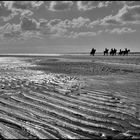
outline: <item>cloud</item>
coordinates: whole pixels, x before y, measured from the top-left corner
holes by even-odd
[[[3,1],[5,7],[13,13],[15,14],[13,15],[17,15],[20,14],[22,16],[29,16],[33,15],[32,9],[33,10],[35,8],[39,9],[38,8],[45,2],[41,1],[37,2],[39,1]]]
[[[89,26],[88,26],[90,23],[91,22],[90,19],[81,17],[77,17],[79,18],[75,18],[71,20],[65,19],[67,20],[56,19],[49,21],[48,26],[49,24],[50,33],[52,34],[50,34],[53,38],[56,37],[62,38],[60,37],[67,38],[73,38],[82,37],[91,36],[95,36],[101,33],[101,31],[97,32],[91,31],[86,31],[88,28],[89,30]],[[84,30],[83,29],[84,26]],[[86,29],[85,31],[85,27]],[[77,33],[76,31],[77,29]]]
[[[24,31],[34,31],[38,30],[39,26],[38,28],[39,24],[35,19],[31,19],[26,17],[23,17],[21,20],[21,24],[20,22],[21,26],[21,29]]]
[[[20,31],[21,27],[20,29],[20,24],[14,24],[6,23],[5,25],[0,27],[0,33],[5,33],[17,31]]]
[[[70,10],[71,6],[72,8],[73,2],[71,1],[51,1],[50,3],[49,10],[54,11],[59,11]]]
[[[121,25],[122,23],[120,19],[115,15],[115,16],[110,15],[108,16],[107,16],[99,21],[99,24],[102,25]]]
[[[52,19],[54,20],[50,20],[48,24],[48,25],[52,26],[56,26],[58,24],[63,20],[59,19]]]
[[[50,34],[49,34],[51,38],[57,37],[58,38],[64,37],[63,38],[67,36],[68,32],[67,29],[61,28],[51,28],[51,30]]]
[[[0,20],[3,19],[1,20],[7,21],[11,19],[16,15],[14,11],[13,13],[12,10],[8,9],[9,8],[5,6],[4,2],[0,2]]]
[[[89,18],[77,17],[79,18],[74,18],[71,20],[65,19],[67,20],[56,19],[50,20],[48,24],[49,25],[53,27],[56,26],[59,28],[75,28],[88,27],[89,22],[90,24],[90,19]]]
[[[0,6],[0,17],[6,17],[10,15],[11,14],[11,10],[7,9],[1,1]]]
[[[35,24],[30,24],[29,28],[23,28],[22,24],[12,24],[8,23],[4,25],[5,26],[0,27],[0,35],[3,40],[8,40],[6,41],[13,40],[18,40],[16,39],[21,40],[26,40],[30,38],[37,38],[41,39],[41,33],[37,30],[36,29],[34,25]],[[34,22],[33,18],[32,21]],[[25,25],[24,27],[26,27]]]
[[[90,23],[90,19],[81,17],[75,18],[71,20],[65,19],[67,20],[55,19],[49,21],[45,19],[41,19],[38,21],[32,18],[26,17],[21,17],[19,25],[18,23],[17,25],[8,23],[1,27],[0,28],[0,33],[3,34],[3,38],[8,39],[26,39],[34,37],[39,38],[43,37],[60,38],[73,38],[85,36],[93,36],[97,34],[94,32],[82,32],[81,28],[85,27]],[[78,33],[77,31],[76,33],[75,29],[79,29]],[[73,29],[73,33],[71,32]]]
[[[31,2],[29,1],[14,1],[12,7],[16,9],[27,10],[25,9],[29,9],[33,6],[31,6]]]
[[[44,19],[40,19],[39,22],[40,26],[39,24],[40,28],[46,28],[48,23],[48,20]]]
[[[0,34],[5,32],[6,30],[10,25],[9,23],[5,24],[4,26],[0,26]]]
[[[48,21],[44,19],[39,19],[41,20],[37,21],[35,19],[27,17],[21,17],[21,19],[19,20],[21,20],[19,24],[12,24],[8,23],[3,26],[0,27],[0,36],[2,36],[4,40],[5,39],[11,39],[9,40],[18,39],[28,39],[33,37],[37,38],[41,38],[44,35],[49,34],[47,35],[51,34],[50,30],[52,29],[48,28],[48,24],[47,26]]]
[[[33,14],[34,13],[27,9],[30,7],[26,1],[25,0],[23,4],[23,0],[21,5],[20,2],[21,1],[3,1],[3,3],[6,9],[9,9],[7,10],[11,11],[11,15],[8,17],[4,17],[3,19],[5,22],[11,19],[16,16],[16,15],[21,14],[21,16],[25,15],[23,16],[28,16]]]
[[[117,4],[126,5],[131,5],[135,3],[137,1],[116,1]]]
[[[126,23],[127,22],[136,23],[140,21],[140,5],[130,6],[125,5],[118,13],[118,15],[117,15],[119,19]]]
[[[131,28],[125,27],[121,27],[123,28],[115,28],[111,30],[112,29],[106,29],[105,32],[108,32],[112,34],[117,33],[118,34],[131,33],[136,32],[136,30],[134,30]]]
[[[96,19],[98,20],[91,21],[87,26],[89,28],[93,28],[97,25],[100,25],[101,23],[100,19]]]
[[[6,39],[13,39],[14,40],[21,37],[21,32],[17,31],[10,31],[12,32],[7,32],[3,34],[3,38]]]
[[[120,9],[116,15],[112,16],[113,15],[107,16],[101,20],[101,25],[108,25],[112,24],[117,25],[121,24],[119,25],[132,24],[140,24],[140,5],[129,6],[125,4],[122,9]]]
[[[44,2],[42,1],[4,1],[4,4],[8,9],[13,10],[28,10],[33,8],[37,8],[41,6]]]
[[[13,24],[7,23],[3,26],[0,26],[0,34],[1,38],[8,40],[20,39],[25,40],[31,38],[39,38],[39,39],[43,37],[43,36],[46,37],[43,35],[50,35],[56,33],[56,31],[52,31],[52,34],[51,32],[51,28],[49,28],[48,23],[49,22],[45,19],[41,19],[38,21],[32,18],[26,17],[21,17],[20,19],[20,23],[18,24]]]
[[[109,1],[79,1],[78,0],[77,5],[78,10],[83,10],[84,11],[91,10],[95,8],[99,8],[106,7],[113,2]]]
[[[79,18],[74,18],[71,20],[66,19],[64,20],[58,19],[54,19],[47,22],[49,23],[45,24],[45,28],[42,29],[41,32],[45,32],[43,31],[46,30],[45,33],[46,34],[48,33],[50,36],[55,37],[70,37],[72,35],[71,32],[73,30],[78,29],[80,30],[84,28],[82,27],[87,28],[88,28],[88,24],[90,23],[90,19],[89,18],[77,17]]]
[[[77,17],[79,18],[74,18],[70,23],[72,28],[76,28],[87,27],[90,22],[90,19],[89,18]]]
[[[5,7],[9,10],[11,11],[12,5],[13,5],[13,1],[3,1],[2,3],[4,6]]]
[[[50,20],[47,25],[47,26],[49,29],[51,34],[54,34],[55,38],[56,36],[59,37],[57,36],[61,37],[64,36],[64,37],[68,35],[69,37],[69,32],[73,30],[78,29],[80,30],[84,28],[82,27],[87,28],[89,28],[88,25],[90,23],[90,19],[89,18],[77,17],[79,18],[74,18],[71,20],[65,19],[67,20],[56,19]]]
[[[33,38],[42,39],[42,36],[40,32],[28,31],[24,32],[22,32],[21,36],[23,37],[19,38],[23,40],[29,40],[27,39]]]
[[[44,5],[44,1],[31,1],[31,4],[33,8],[39,8],[43,3]]]
[[[64,35],[67,31],[67,29],[66,29],[64,24],[62,23],[64,23],[65,22],[60,19],[52,19],[54,20],[50,20],[47,25],[45,29],[48,29],[46,30],[48,34],[52,35],[52,37],[60,37],[64,36]],[[62,24],[64,25],[63,27]]]
[[[102,31],[100,30],[96,32],[94,31],[80,32],[71,32],[71,34],[67,37],[72,38],[85,37],[91,37],[99,35]]]
[[[51,35],[51,38],[73,38],[86,37],[91,37],[99,35],[101,32],[102,31],[94,32],[95,31],[91,32],[93,31],[81,32],[76,32],[74,31],[68,32],[64,30],[65,31],[56,32],[56,33]]]
[[[16,24],[18,25],[14,24],[6,23],[8,24],[3,25],[5,26],[0,27],[0,30],[1,38],[8,40],[13,40],[17,39],[21,37],[21,32],[20,25]]]

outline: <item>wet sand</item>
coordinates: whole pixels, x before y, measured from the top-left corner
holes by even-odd
[[[44,56],[30,57],[0,57],[0,138],[34,139],[39,138],[55,139],[60,138],[75,139],[94,138],[98,139],[113,138],[140,138],[140,62],[140,56],[93,56],[71,55],[65,55],[63,56],[50,56],[42,57]]]

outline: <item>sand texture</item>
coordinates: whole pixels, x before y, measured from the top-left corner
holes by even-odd
[[[62,138],[67,139],[96,139],[117,138],[121,139],[126,138],[132,139],[136,138],[140,138],[140,56],[83,56],[82,55],[76,56],[64,55],[66,56],[26,57],[0,57],[0,138],[11,139],[58,139]]]

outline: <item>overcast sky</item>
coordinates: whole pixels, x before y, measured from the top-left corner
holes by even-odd
[[[122,49],[127,47],[132,51],[140,51],[140,1],[75,1],[12,1],[0,1],[0,53],[55,53],[78,52],[88,52],[94,47],[98,52],[103,51],[106,47],[110,49],[113,48]]]

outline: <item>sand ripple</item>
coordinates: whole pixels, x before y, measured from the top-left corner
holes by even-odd
[[[29,70],[28,67],[34,67],[36,66],[29,63],[26,63],[19,59],[15,58],[10,59],[10,60],[6,58],[0,61],[0,125],[0,138],[25,139],[34,139],[38,138],[43,139],[54,139],[63,138],[67,139],[104,138],[140,138],[140,118],[138,113],[137,115],[137,105],[133,102],[131,102],[131,107],[130,104],[129,99],[120,92],[115,95],[111,93],[108,89],[98,89],[86,87],[83,81],[77,77],[73,76],[69,76],[64,74],[44,73],[43,71],[35,70]]]

